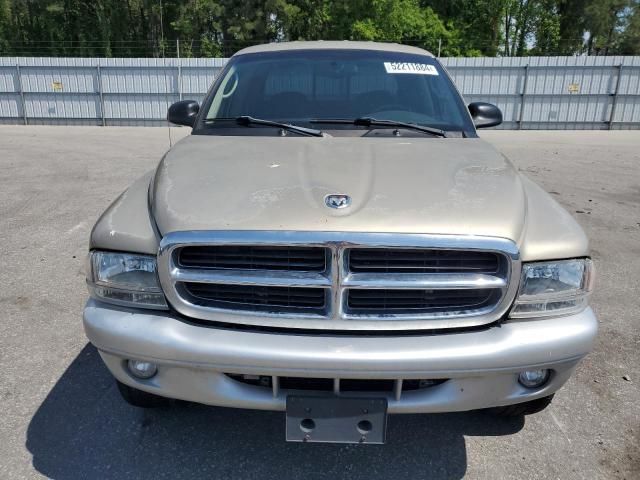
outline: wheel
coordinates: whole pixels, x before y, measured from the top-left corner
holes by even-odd
[[[172,402],[170,399],[143,391],[124,384],[116,380],[119,392],[124,400],[131,405],[142,408],[152,408],[169,406]]]
[[[522,403],[504,406],[496,407],[488,409],[489,413],[496,416],[507,417],[512,417],[535,414],[545,409],[551,402],[554,396],[553,394],[548,396]]]

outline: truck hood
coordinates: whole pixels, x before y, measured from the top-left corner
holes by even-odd
[[[387,138],[220,136],[190,135],[172,148],[158,166],[151,193],[152,213],[160,233],[190,230],[257,230],[346,231],[483,235],[502,237],[518,241],[524,227],[526,198],[519,174],[505,158],[480,139],[434,138]],[[344,194],[351,196],[352,202],[348,208],[334,209],[325,206],[325,195]]]

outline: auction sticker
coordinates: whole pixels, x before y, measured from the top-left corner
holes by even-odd
[[[394,74],[410,74],[433,75],[439,75],[437,69],[433,65],[421,63],[401,62],[384,62],[384,66],[387,73]]]

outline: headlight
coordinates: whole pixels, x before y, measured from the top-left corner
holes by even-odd
[[[588,303],[588,296],[592,289],[595,274],[592,261],[588,259],[568,260],[523,264],[522,276],[519,291],[513,308],[510,313],[510,318],[521,318],[565,315],[577,313],[585,309]]]
[[[158,282],[156,257],[152,256],[124,253],[94,251],[90,253],[87,280],[91,295],[96,298],[114,304],[147,308],[162,309],[167,309],[167,302]]]

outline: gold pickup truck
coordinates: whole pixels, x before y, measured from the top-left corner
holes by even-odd
[[[429,52],[413,47],[365,42],[292,42],[252,47],[238,52],[228,62],[201,103],[185,100],[170,106],[168,121],[193,128],[190,135],[172,147],[153,172],[138,180],[109,207],[92,229],[87,280],[91,296],[84,310],[84,330],[117,381],[124,399],[135,406],[150,407],[179,399],[211,405],[285,411],[286,437],[289,441],[383,443],[388,414],[462,411],[482,408],[499,415],[523,415],[543,410],[593,345],[598,323],[587,303],[595,276],[585,235],[573,218],[539,187],[518,172],[510,162],[477,136],[476,129],[500,124],[503,116],[497,107],[480,101],[466,106],[443,66]]]

